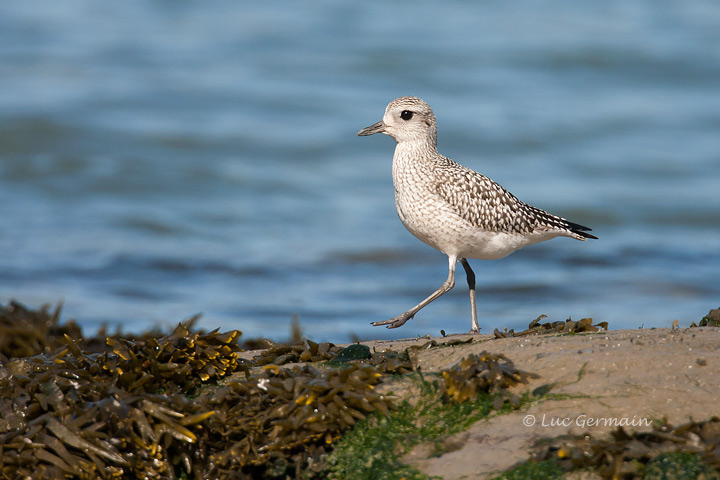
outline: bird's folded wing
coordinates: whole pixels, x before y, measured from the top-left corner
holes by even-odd
[[[435,193],[452,208],[455,213],[471,225],[491,231],[502,231],[510,233],[530,233],[534,231],[537,212],[532,210],[528,210],[526,205],[501,186],[482,174],[469,170],[457,170],[434,185]]]

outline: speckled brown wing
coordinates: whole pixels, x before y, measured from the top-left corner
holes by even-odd
[[[522,202],[503,187],[487,177],[445,158],[437,172],[440,181],[435,184],[435,192],[462,218],[472,225],[490,231],[524,234],[532,233],[536,231],[565,231],[578,239],[597,238],[585,232],[590,228],[569,221]]]
[[[483,175],[449,161],[437,173],[440,181],[435,184],[435,191],[457,214],[471,225],[490,231],[502,231],[520,233],[520,234],[533,232],[534,217],[526,219],[521,213],[525,204],[501,186]]]

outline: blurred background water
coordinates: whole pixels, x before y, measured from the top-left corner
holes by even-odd
[[[439,120],[439,151],[496,180],[523,200],[592,228],[601,240],[584,243],[562,238],[525,249],[499,261],[471,261],[478,276],[479,317],[485,333],[503,327],[521,329],[542,312],[554,320],[588,317],[609,322],[611,328],[665,327],[677,319],[685,326],[720,305],[720,5],[714,0],[680,1],[412,2],[245,2],[141,1],[105,2],[70,0],[62,2],[3,2],[0,13],[0,302],[16,299],[32,307],[64,300],[63,318],[74,317],[91,334],[103,323],[129,331],[174,323],[201,311],[203,328],[242,329],[246,336],[287,337],[294,313],[312,339],[393,338],[469,330],[467,290],[462,274],[454,290],[422,311],[400,330],[371,327],[369,322],[389,318],[414,305],[441,284],[447,275],[446,257],[410,236],[395,215],[390,167],[394,142],[386,137],[356,138],[356,131],[379,120],[390,99],[413,94],[431,103]]]

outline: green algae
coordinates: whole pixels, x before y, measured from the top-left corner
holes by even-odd
[[[518,397],[515,402],[507,402],[507,393],[499,390],[489,394],[489,386],[484,392],[476,391],[474,395],[464,395],[458,400],[447,394],[449,388],[444,374],[452,369],[443,372],[437,377],[418,374],[413,377],[414,390],[411,401],[403,400],[389,416],[373,415],[343,436],[328,457],[329,478],[365,479],[369,478],[396,479],[425,479],[430,477],[402,462],[402,457],[417,445],[426,444],[433,456],[462,447],[451,440],[452,436],[465,430],[478,421],[499,413],[504,413],[531,401],[529,396]],[[456,366],[455,371],[462,369],[468,370],[471,364],[474,371],[474,363],[463,361]],[[481,370],[480,377],[489,370]]]
[[[708,480],[720,478],[720,472],[709,467],[703,463],[701,455],[696,453],[676,452],[670,452],[661,454],[651,460],[644,469],[644,480]]]
[[[558,480],[563,478],[565,472],[554,460],[546,460],[538,462],[527,462],[517,466],[497,476],[492,478],[492,480]]]
[[[331,365],[337,365],[358,360],[366,360],[372,357],[370,349],[368,346],[360,344],[352,344],[340,351],[335,358],[331,361]]]

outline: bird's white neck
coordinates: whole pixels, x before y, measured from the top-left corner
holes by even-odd
[[[409,141],[404,141],[397,143],[394,154],[394,161],[420,162],[426,159],[431,159],[436,158],[439,154],[436,147],[436,144],[428,139],[421,139],[423,140]]]

